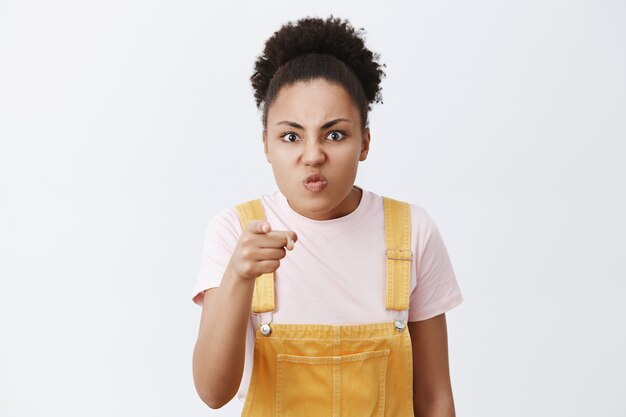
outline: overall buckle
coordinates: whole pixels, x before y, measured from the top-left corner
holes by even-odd
[[[272,321],[272,312],[269,312],[269,321],[265,322],[262,322],[262,318],[261,317],[263,313],[257,313],[257,318],[260,329],[261,334],[265,336],[269,336],[271,332],[271,328],[270,324]]]
[[[388,260],[402,260],[411,261],[413,258],[413,254],[411,250],[399,249],[389,249],[385,250],[385,255]]]

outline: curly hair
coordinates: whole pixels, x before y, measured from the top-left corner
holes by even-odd
[[[257,58],[253,74],[250,78],[255,94],[257,108],[263,111],[262,118],[264,130],[267,125],[267,112],[282,87],[292,85],[297,82],[321,78],[343,86],[358,108],[361,116],[361,126],[364,130],[368,125],[368,113],[371,109],[371,103],[383,103],[380,85],[382,78],[386,75],[382,68],[387,65],[378,62],[380,54],[374,53],[365,47],[363,36],[366,29],[355,30],[347,19],[334,18],[332,14],[327,18],[307,17],[299,19],[296,23],[290,22],[286,23],[265,42],[263,54]]]

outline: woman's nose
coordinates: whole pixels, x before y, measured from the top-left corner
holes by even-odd
[[[315,166],[320,164],[325,161],[326,157],[324,150],[321,144],[316,142],[306,144],[302,158],[304,165],[310,165]]]

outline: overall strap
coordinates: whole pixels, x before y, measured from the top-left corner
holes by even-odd
[[[252,311],[255,313],[261,313],[275,310],[274,273],[265,273],[255,279],[252,303]],[[243,231],[251,220],[265,220],[265,216],[261,199],[256,199],[235,206]]]
[[[410,213],[410,208],[408,203],[396,200],[383,196],[385,226],[386,248],[386,296],[385,305],[388,310],[408,310],[409,306],[410,274],[413,255],[410,246],[411,242]]]

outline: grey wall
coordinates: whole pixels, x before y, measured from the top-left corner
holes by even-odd
[[[448,314],[452,379],[458,416],[508,417],[565,415],[574,417],[626,415],[623,401],[626,341],[623,300],[626,288],[625,234],[626,3],[615,1],[486,1],[398,2],[317,1],[308,6],[294,2],[106,1],[0,1],[0,416],[238,416],[242,406],[235,400],[221,410],[208,410],[196,395],[191,376],[191,357],[201,310],[189,300],[199,266],[204,228],[218,210],[277,188],[261,147],[261,126],[248,79],[263,43],[284,22],[308,15],[346,17],[367,31],[367,43],[387,64],[382,103],[371,113],[372,151],[359,170],[358,183],[369,190],[422,205],[437,219],[466,301]]]

